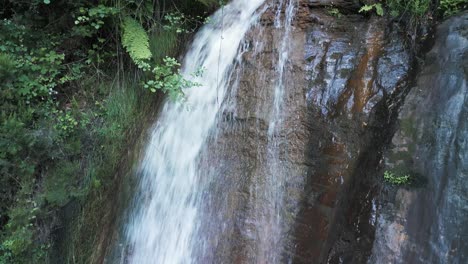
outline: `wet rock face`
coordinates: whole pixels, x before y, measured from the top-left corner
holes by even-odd
[[[468,106],[467,101],[468,95],[466,83],[468,72],[468,13],[442,23],[437,30],[435,45],[427,56],[423,69],[417,81],[417,87],[413,88],[406,100],[400,116],[400,127],[393,139],[394,148],[386,155],[387,168],[400,173],[406,173],[418,180],[418,186],[409,189],[389,190],[382,200],[388,200],[381,209],[373,254],[371,259],[373,263],[468,263],[468,257],[468,183]]]
[[[310,123],[318,129],[326,131],[332,135],[327,147],[314,146],[314,142],[320,134],[313,134],[308,144],[310,155],[323,162],[309,168],[306,196],[318,197],[318,199],[309,199],[304,203],[298,217],[297,236],[294,244],[297,248],[295,258],[296,263],[341,263],[361,263],[366,261],[372,246],[374,226],[375,222],[372,215],[375,206],[376,184],[373,180],[373,175],[379,165],[381,148],[385,145],[390,132],[391,114],[386,101],[391,97],[397,96],[407,84],[411,62],[409,52],[404,45],[404,35],[386,21],[375,17],[365,18],[354,14],[344,15],[338,19],[330,15],[327,9],[311,7],[310,3],[302,5],[301,19],[310,18],[305,28],[307,39],[305,50],[305,60],[309,85],[307,100],[310,113],[315,114]],[[329,146],[342,151],[330,154]],[[324,120],[325,125],[316,124],[317,119]],[[303,232],[302,228],[307,228],[308,232]]]
[[[204,219],[217,219],[200,225],[201,242],[213,251],[199,252],[200,261],[219,263],[325,263],[363,263],[370,253],[375,221],[371,220],[376,192],[373,181],[368,181],[370,171],[375,172],[380,160],[381,138],[388,134],[380,132],[388,122],[386,98],[400,92],[407,79],[411,63],[409,53],[404,44],[404,35],[382,18],[359,16],[354,11],[359,5],[353,1],[334,1],[334,5],[349,13],[336,18],[327,11],[328,1],[296,1],[291,33],[287,40],[289,47],[284,73],[284,91],[279,116],[275,116],[275,88],[278,82],[278,58],[281,52],[285,29],[275,27],[277,1],[272,1],[260,20],[260,24],[249,33],[245,41],[245,50],[237,66],[230,98],[224,101],[225,107],[215,132],[206,148],[201,164],[209,173],[203,177],[216,179],[208,184]],[[281,121],[273,135],[269,131],[270,123],[276,118]]]

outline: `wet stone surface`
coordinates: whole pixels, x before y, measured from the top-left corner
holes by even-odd
[[[427,56],[423,69],[417,80],[417,84],[407,97],[399,117],[400,127],[393,139],[393,147],[386,155],[387,169],[412,176],[415,182],[410,188],[390,189],[381,198],[383,206],[379,211],[379,222],[371,262],[379,263],[468,263],[468,229],[466,225],[468,221],[468,127],[467,80],[468,50],[468,13],[447,21],[438,27],[434,46]]]
[[[370,178],[379,166],[381,148],[385,143],[382,137],[390,138],[387,133],[379,132],[389,121],[388,105],[383,101],[394,93],[400,93],[410,70],[410,56],[404,45],[404,34],[381,18],[360,16],[355,14],[344,15],[339,19],[329,14],[323,1],[297,1],[291,31],[287,41],[289,48],[284,70],[284,92],[279,115],[274,115],[275,87],[278,82],[278,60],[286,29],[275,27],[275,20],[278,16],[277,5],[271,3],[260,20],[260,24],[253,28],[245,40],[244,52],[235,74],[230,98],[224,101],[225,109],[203,156],[201,166],[215,168],[212,172],[217,178],[207,190],[205,212],[207,219],[218,219],[204,224],[200,228],[206,248],[215,248],[214,252],[199,253],[204,261],[244,263],[320,263],[324,262],[337,263],[344,259],[356,263],[364,261],[369,255],[373,240],[374,222],[370,221],[375,204],[376,186]],[[275,133],[269,134],[270,123],[276,118],[282,121]],[[348,1],[336,3],[345,10],[352,10],[356,6]],[[286,3],[280,17],[284,20]]]

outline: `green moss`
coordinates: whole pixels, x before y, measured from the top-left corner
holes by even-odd
[[[412,156],[411,152],[407,151],[399,151],[397,152],[392,152],[389,154],[389,158],[392,162],[401,161],[405,162],[406,163],[412,160]]]
[[[400,128],[404,135],[414,140],[418,139],[417,138],[417,134],[418,132],[413,119],[411,118],[405,118],[400,120]]]

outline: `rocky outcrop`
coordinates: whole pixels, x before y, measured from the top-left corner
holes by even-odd
[[[285,66],[284,77],[285,86],[280,115],[281,125],[271,136],[269,126],[274,118],[275,93],[278,77],[278,58],[285,29],[275,25],[277,5],[270,2],[258,25],[247,35],[245,50],[238,64],[231,97],[224,102],[226,106],[215,133],[205,151],[201,165],[212,173],[207,178],[217,177],[215,182],[210,182],[206,197],[205,219],[216,219],[200,225],[200,235],[207,250],[198,254],[202,261],[244,263],[341,263],[364,263],[371,251],[375,225],[374,217],[378,184],[375,179],[380,163],[382,150],[391,138],[395,112],[391,104],[399,99],[407,87],[413,64],[410,50],[405,44],[406,33],[385,19],[375,16],[363,16],[351,11],[359,7],[352,1],[334,1],[334,5],[344,13],[338,18],[330,13],[327,1],[296,1],[292,31],[288,39],[289,53]]]
[[[314,18],[305,29],[307,40],[305,51],[305,57],[309,83],[309,89],[307,95],[312,131],[323,130],[332,136],[327,139],[316,132],[312,134],[309,143],[309,155],[322,162],[309,166],[308,181],[304,198],[300,212],[297,216],[296,239],[292,245],[296,248],[294,257],[295,263],[364,263],[372,247],[374,223],[372,216],[378,191],[378,183],[374,178],[380,163],[381,152],[391,136],[394,110],[389,108],[392,101],[398,101],[399,95],[407,88],[412,62],[410,50],[404,45],[406,35],[395,26],[383,18],[373,17],[367,18],[354,14],[344,15],[339,18],[330,15],[327,8],[312,8],[305,4],[300,7],[307,10],[300,12]],[[322,125],[316,120],[323,120]]]
[[[448,20],[438,27],[434,46],[427,56],[423,69],[417,79],[417,86],[412,89],[406,100],[399,117],[400,127],[392,140],[393,146],[386,155],[387,170],[403,175],[410,175],[413,179],[412,187],[396,189],[389,187],[381,198],[383,206],[378,212],[378,225],[371,263],[468,263],[468,257],[468,186],[468,106],[467,102],[468,96],[466,82],[468,74],[468,13]]]

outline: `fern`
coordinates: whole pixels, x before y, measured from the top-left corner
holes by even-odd
[[[360,10],[359,9],[359,13],[366,12],[368,12],[375,8],[377,15],[382,16],[384,15],[384,11],[382,5],[380,3],[376,3],[378,4],[366,5],[362,6]]]
[[[145,68],[149,66],[147,60],[151,59],[152,54],[149,48],[149,39],[148,35],[142,26],[134,19],[129,17],[125,17],[123,21],[122,28],[122,44],[130,56],[137,66],[141,68]]]
[[[0,80],[8,76],[11,76],[13,71],[15,67],[15,62],[12,56],[8,55],[9,54],[0,53]]]
[[[373,5],[364,5],[364,7],[363,5],[359,11],[359,13],[364,12],[368,12],[373,9]]]

